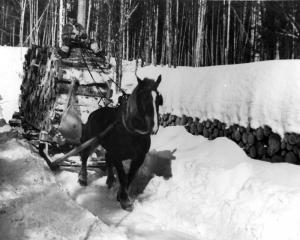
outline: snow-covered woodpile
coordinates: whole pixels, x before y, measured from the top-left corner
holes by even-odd
[[[112,71],[102,58],[96,56],[89,49],[72,48],[69,58],[61,58],[55,48],[48,48],[32,47],[25,56],[24,69],[24,78],[21,86],[20,107],[20,111],[26,122],[38,129],[50,132],[57,129],[61,121],[62,114],[71,102],[78,113],[82,121],[85,122],[90,112],[98,108],[102,105],[107,104],[107,100],[110,96],[110,79],[112,79]]]
[[[162,126],[177,125],[185,125],[188,131],[195,135],[202,135],[209,139],[226,136],[236,142],[250,157],[273,162],[287,162],[300,164],[300,83],[299,79],[300,73],[300,60],[281,60],[277,61],[268,61],[244,64],[195,68],[185,67],[170,68],[149,66],[139,70],[140,76],[154,77],[159,74],[163,75],[159,90],[165,99],[161,110],[162,114],[161,122]]]
[[[218,137],[227,137],[235,142],[252,158],[273,162],[284,162],[300,164],[300,135],[293,133],[286,133],[282,139],[280,135],[273,132],[271,128],[267,126],[261,127],[254,129],[249,126],[247,127],[240,126],[236,124],[229,126],[222,122],[216,119],[203,121],[199,121],[199,118],[194,119],[186,116],[178,117],[176,115],[168,114],[162,114],[160,123],[164,127],[169,126],[184,125],[188,132],[194,135],[202,135],[208,139],[212,140]]]

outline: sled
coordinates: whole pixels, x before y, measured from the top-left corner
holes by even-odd
[[[80,150],[88,146],[98,139],[94,139],[86,144],[80,144],[82,125],[87,119],[90,113],[99,108],[111,104],[111,87],[114,75],[109,63],[103,61],[103,57],[100,58],[89,49],[75,48],[71,49],[70,56],[66,58],[61,57],[58,53],[58,49],[51,47],[43,48],[36,46],[32,46],[28,51],[25,57],[24,70],[24,78],[21,86],[20,107],[20,113],[22,116],[22,124],[25,125],[39,133],[39,152],[51,169],[55,169],[60,165],[72,165],[65,161],[71,156],[78,154]],[[66,148],[73,150],[61,158],[54,160],[50,153],[54,149],[58,152],[62,152]],[[104,162],[98,161],[99,165],[103,166]]]

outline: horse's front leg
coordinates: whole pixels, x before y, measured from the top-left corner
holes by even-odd
[[[133,158],[131,162],[130,167],[128,174],[127,190],[128,188],[129,190],[129,187],[133,180],[136,174],[140,167],[143,163],[145,158],[145,154],[141,154],[139,155],[135,158]]]
[[[83,186],[86,186],[87,184],[87,162],[89,155],[89,148],[86,149],[85,149],[80,153],[81,163],[81,168],[79,172],[78,179],[79,184]]]
[[[128,188],[127,190],[128,183],[127,176],[124,170],[123,165],[121,160],[120,159],[118,160],[114,160],[114,165],[116,168],[120,185],[117,195],[117,199],[120,203],[122,208],[125,210],[130,211],[132,211],[132,203],[129,198],[128,193]]]
[[[109,189],[115,184],[116,180],[115,175],[114,177],[113,166],[112,160],[109,154],[107,153],[105,154],[105,158],[107,169],[107,178],[106,183]]]
[[[80,154],[81,160],[81,164],[82,162],[80,173],[79,171],[78,182],[83,186],[87,186],[87,162],[90,155],[96,150],[99,145],[97,142],[89,147],[83,150],[82,151]]]

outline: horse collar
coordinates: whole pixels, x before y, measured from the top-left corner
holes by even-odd
[[[126,116],[122,115],[122,123],[124,127],[127,131],[131,133],[136,134],[144,135],[149,134],[149,130],[142,130],[133,128],[132,130],[131,126],[130,128],[126,122],[125,117]]]

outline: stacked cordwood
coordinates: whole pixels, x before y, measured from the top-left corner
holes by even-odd
[[[61,58],[55,48],[43,48],[34,46],[28,50],[25,57],[24,68],[24,78],[21,86],[20,107],[20,112],[24,120],[38,130],[43,130],[49,132],[56,130],[61,120],[62,115],[71,102],[78,111],[82,122],[85,122],[90,112],[107,103],[107,98],[109,98],[111,81],[113,78],[113,72],[102,58],[96,56],[90,50],[77,48],[72,48],[69,58]],[[77,87],[73,94],[70,94],[75,82]]]
[[[190,117],[183,115],[180,117],[170,114],[163,114],[160,119],[160,123],[163,127],[181,125],[187,129],[187,131],[194,135],[201,135],[211,140],[212,140],[218,137],[226,137],[234,141],[252,158],[273,162],[285,162],[297,164],[300,164],[300,135],[295,133],[285,133],[283,137],[273,132],[271,128],[267,126],[261,127],[254,129],[249,126],[247,127],[243,127],[236,124],[234,125],[228,126],[224,123],[216,119],[208,119],[200,122],[198,118],[194,119]]]

